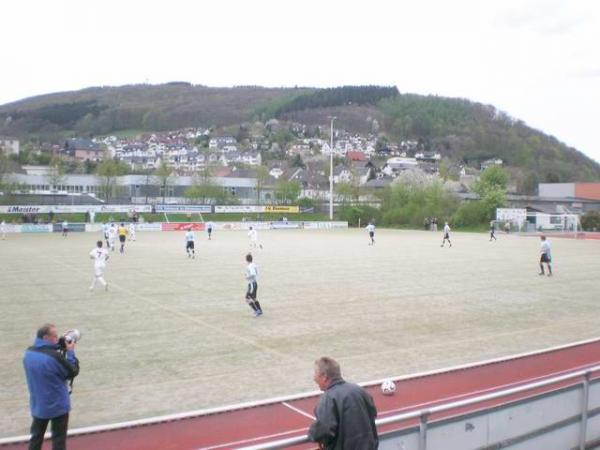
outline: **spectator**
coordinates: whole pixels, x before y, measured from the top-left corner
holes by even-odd
[[[378,448],[378,436],[375,421],[377,413],[372,397],[360,386],[347,382],[342,378],[339,364],[330,357],[322,357],[315,361],[314,376],[314,381],[324,393],[315,409],[316,421],[311,424],[309,431],[309,438],[314,442],[318,442],[323,449],[330,450],[343,450],[347,449],[374,450]]]
[[[73,379],[79,373],[79,364],[74,352],[75,342],[65,343],[64,347],[60,346],[56,327],[52,324],[46,324],[38,329],[34,345],[26,350],[23,362],[30,395],[30,409],[33,419],[31,427],[31,436],[28,450],[41,450],[48,422],[51,422],[52,438],[52,450],[66,450],[67,431],[70,407],[70,399],[67,381]],[[64,351],[60,351],[62,347]]]

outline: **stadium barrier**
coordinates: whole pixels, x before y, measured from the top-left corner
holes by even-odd
[[[86,230],[86,224],[84,223],[70,223],[68,226],[68,231],[71,232],[85,232]],[[52,224],[52,231],[55,232],[61,232],[63,231],[62,224],[60,223],[56,223]]]
[[[420,424],[395,431],[380,433],[380,450],[404,449],[409,450],[488,449],[496,449],[512,447],[550,450],[575,449],[585,450],[590,444],[597,446],[600,439],[600,379],[592,379],[592,374],[600,372],[600,365],[548,379],[490,393],[375,420],[378,428],[417,419]],[[283,449],[310,442],[306,435],[238,448],[240,450],[264,450]],[[453,410],[481,405],[504,397],[508,403],[489,407],[481,406],[473,412],[452,414]],[[532,393],[526,399],[512,400],[513,395]],[[444,418],[431,420],[436,415]]]
[[[213,222],[213,230],[248,230],[251,226],[255,229],[259,230],[280,229],[339,229],[348,228],[348,222],[336,221],[338,222],[312,222],[290,221],[280,222],[276,221],[268,222],[256,222],[248,221],[246,222]],[[136,223],[136,231],[184,231],[191,228],[196,231],[204,231],[206,222],[157,222],[145,223]],[[55,223],[53,224],[5,224],[5,233],[43,233],[62,232],[62,223]],[[70,232],[93,232],[100,233],[103,227],[103,223],[69,223],[68,228]],[[121,223],[116,220],[115,224]]]
[[[53,231],[52,224],[25,224],[18,226],[20,228],[15,232],[28,233],[47,233]]]

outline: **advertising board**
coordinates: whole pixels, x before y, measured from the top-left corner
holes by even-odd
[[[186,231],[189,229],[196,231],[204,231],[204,223],[192,222],[176,222],[164,223],[163,221],[161,228],[162,231]]]
[[[52,230],[52,225],[48,225],[46,224],[42,225],[34,224],[25,224],[21,225],[21,232],[24,233],[44,233],[51,232]]]
[[[265,212],[272,213],[300,213],[299,206],[291,206],[271,205],[267,205],[263,208],[265,208]]]
[[[261,213],[265,211],[265,206],[251,205],[215,205],[215,213]]]
[[[151,212],[151,205],[0,205],[0,213],[17,214],[43,214],[51,212],[58,213],[75,213],[94,212],[98,213],[105,212],[128,212],[134,210],[138,212]]]
[[[161,213],[165,212],[168,213],[212,213],[212,205],[186,205],[160,204],[155,206],[155,211]]]

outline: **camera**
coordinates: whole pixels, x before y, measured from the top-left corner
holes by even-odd
[[[75,343],[79,341],[81,337],[80,331],[76,329],[72,329],[74,330],[69,330],[64,333],[59,339],[58,344],[61,350],[66,351],[67,344]]]

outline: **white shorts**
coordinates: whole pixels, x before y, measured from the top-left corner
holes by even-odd
[[[94,268],[96,278],[97,277],[102,277],[104,274],[105,266],[95,266]]]

